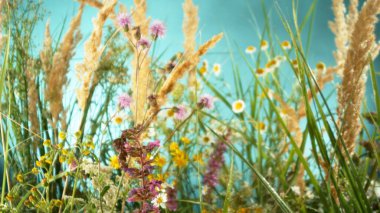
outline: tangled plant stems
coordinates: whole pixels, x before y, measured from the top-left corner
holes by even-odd
[[[1,157],[4,163],[0,212],[272,212],[379,212],[379,163],[380,95],[378,89],[376,60],[380,46],[375,34],[380,8],[380,0],[365,0],[362,5],[356,0],[331,0],[334,19],[329,25],[335,37],[336,50],[313,57],[334,55],[335,63],[311,62],[309,57],[316,39],[312,32],[314,16],[318,14],[316,1],[311,1],[305,17],[297,16],[297,4],[292,4],[292,20],[280,8],[278,14],[289,36],[281,39],[274,33],[280,26],[272,26],[268,8],[270,1],[261,1],[265,24],[263,29],[253,29],[259,36],[252,38],[247,46],[230,50],[231,61],[225,51],[216,51],[209,55],[205,55],[224,37],[222,32],[199,44],[206,32],[200,29],[199,8],[190,0],[183,0],[183,47],[172,52],[159,49],[170,28],[164,22],[148,17],[147,0],[135,0],[127,6],[116,0],[77,0],[78,10],[67,26],[58,26],[53,22],[41,23],[46,19],[42,1],[14,1],[0,1],[0,64],[0,139],[2,143]],[[82,37],[81,19],[90,7],[97,13],[92,20],[92,29],[88,36]],[[73,66],[76,54],[83,51],[81,62]],[[371,81],[372,93],[365,92],[367,79]],[[36,42],[35,35],[43,36],[44,42]],[[45,32],[38,32],[40,23]],[[71,98],[75,89],[76,99]],[[83,50],[80,45],[84,37]]]

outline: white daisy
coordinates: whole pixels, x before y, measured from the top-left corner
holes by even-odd
[[[291,49],[291,43],[290,42],[286,40],[287,41],[283,41],[281,44],[281,46],[284,50],[288,50]]]
[[[256,48],[254,46],[250,45],[245,49],[245,52],[248,54],[253,54],[256,50]]]
[[[165,209],[166,207],[167,197],[166,193],[159,193],[152,201],[153,206],[157,208],[159,208],[160,207]]]
[[[217,63],[216,62],[213,66],[213,71],[215,75],[215,76],[219,76],[221,72],[221,65]]]
[[[321,72],[322,73],[326,71],[326,67],[324,63],[322,62],[318,62],[316,65],[316,70],[317,72]]]
[[[261,68],[258,68],[256,71],[256,75],[260,77],[261,76],[265,75],[267,73],[265,69]]]
[[[242,100],[238,100],[234,102],[233,101],[232,107],[232,111],[237,114],[243,112],[245,108],[245,102]]]
[[[262,51],[263,51],[267,50],[269,46],[268,47],[268,42],[266,40],[262,40],[260,44],[260,47]]]

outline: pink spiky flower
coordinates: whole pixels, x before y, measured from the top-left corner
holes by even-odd
[[[208,94],[204,94],[200,99],[198,103],[198,106],[202,108],[204,107],[208,109],[213,109],[214,107],[214,97]]]
[[[164,36],[166,32],[166,28],[163,22],[162,22],[158,20],[154,20],[150,28],[151,34],[154,39],[160,38],[164,37]]]
[[[124,108],[129,108],[132,102],[132,97],[131,97],[127,94],[126,93],[121,95],[120,95],[118,99],[118,103],[121,108],[126,109]]]
[[[151,44],[149,40],[145,38],[140,38],[140,39],[137,43],[137,47],[149,48]]]
[[[132,20],[131,16],[126,13],[120,13],[117,18],[118,22],[119,26],[128,30],[130,29],[132,24]]]

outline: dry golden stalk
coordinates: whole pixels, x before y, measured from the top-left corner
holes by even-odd
[[[78,2],[89,5],[90,6],[100,9],[103,7],[103,3],[96,0],[78,0]]]
[[[182,28],[184,35],[184,55],[192,54],[194,51],[196,47],[196,35],[198,28],[199,21],[198,14],[198,7],[194,5],[194,3],[190,0],[185,0],[184,4],[183,5],[184,18]]]
[[[351,35],[352,33],[352,31],[357,20],[359,12],[358,11],[358,4],[359,4],[358,0],[350,0],[350,2],[348,14],[346,18],[347,27],[348,35]]]
[[[83,110],[85,107],[89,93],[89,89],[94,80],[94,71],[98,68],[99,64],[99,59],[102,53],[101,42],[103,31],[103,27],[106,21],[110,14],[113,14],[114,8],[118,0],[105,1],[103,7],[99,11],[97,17],[93,20],[93,24],[94,28],[89,38],[84,45],[84,58],[83,63],[77,65],[76,68],[78,77],[82,84],[76,91],[78,102],[79,107]]]
[[[346,8],[344,4],[344,0],[333,0],[333,7],[332,7],[335,18],[334,22],[329,22],[329,24],[330,28],[335,35],[335,42],[337,49],[334,53],[334,55],[336,62],[338,66],[343,63],[346,57],[348,38],[347,25],[345,17]],[[342,70],[338,70],[338,74],[341,75]]]
[[[59,119],[59,115],[64,111],[62,102],[63,96],[63,88],[67,82],[67,78],[66,76],[69,70],[70,61],[74,54],[74,50],[77,44],[81,40],[81,35],[79,29],[80,24],[84,6],[83,3],[80,7],[78,12],[71,22],[68,30],[64,36],[62,42],[61,42],[57,51],[54,55],[52,65],[50,71],[46,73],[46,80],[45,97],[50,105],[50,110],[52,114],[52,125],[54,129]]]
[[[38,117],[37,113],[38,95],[38,89],[35,81],[36,79],[35,73],[34,73],[33,69],[35,65],[35,61],[33,59],[29,59],[27,63],[27,66],[25,71],[25,75],[27,80],[28,88],[28,113],[29,119],[31,123],[31,128],[32,132],[37,133],[37,135],[40,129]]]
[[[143,36],[147,36],[149,31],[149,20],[146,16],[147,7],[146,0],[134,0],[134,3],[136,7],[133,13],[132,12],[134,22],[136,26],[140,27],[141,33]]]
[[[52,40],[50,32],[50,23],[51,22],[47,21],[45,29],[43,49],[42,50],[40,53],[40,57],[43,69],[46,73],[47,76],[49,72],[50,74],[51,66],[52,47]]]
[[[183,29],[184,37],[184,57],[191,56],[189,55],[193,54],[196,47],[196,35],[198,27],[199,22],[198,13],[198,7],[197,7],[193,4],[192,0],[185,0],[184,5],[183,3],[184,19],[182,29]],[[189,76],[188,80],[189,86],[194,86],[196,82],[196,71],[197,70],[193,69],[189,71]]]
[[[150,121],[152,120],[159,111],[160,107],[164,105],[166,101],[166,97],[173,89],[177,81],[181,79],[187,71],[196,66],[199,62],[200,57],[204,55],[207,51],[215,46],[215,44],[219,42],[223,38],[223,33],[220,33],[212,38],[204,44],[192,55],[183,61],[178,65],[174,68],[169,76],[165,81],[163,85],[158,92],[155,98],[156,104],[150,106],[147,114],[150,119],[144,126],[148,126]]]
[[[338,89],[338,114],[341,124],[341,128],[340,130],[347,148],[350,155],[354,152],[356,139],[361,130],[360,115],[361,105],[365,90],[365,85],[366,77],[365,68],[369,62],[369,55],[373,49],[375,44],[375,36],[374,31],[377,20],[376,16],[380,13],[380,0],[368,0],[363,6],[353,30],[350,41],[350,46],[347,52],[347,56],[344,65],[342,82]]]
[[[151,75],[150,64],[151,60],[150,59],[145,51],[134,48],[134,56],[132,62],[133,73],[132,76],[132,94],[134,102],[133,107],[131,108],[134,114],[134,120],[136,124],[140,124],[143,122],[146,110],[146,106],[148,99],[148,94],[151,90],[151,84],[150,84],[152,76]],[[133,13],[134,23],[135,21],[136,26],[140,28],[140,32],[142,37],[147,37],[149,32],[149,19],[146,18],[146,12],[147,6],[145,0],[134,0],[135,5],[136,7]],[[138,38],[130,36],[127,37],[136,45]]]

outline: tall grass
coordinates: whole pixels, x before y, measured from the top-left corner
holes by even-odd
[[[223,33],[217,34],[202,44],[197,44],[198,8],[191,0],[186,0],[183,7],[185,17],[183,27],[185,40],[183,53],[169,53],[155,47],[166,31],[165,25],[148,17],[146,0],[137,0],[127,7],[118,1],[81,0],[77,16],[66,18],[70,26],[60,25],[58,35],[52,34],[47,23],[43,47],[38,47],[34,36],[45,15],[41,2],[6,1],[2,8],[2,66],[0,78],[0,128],[3,164],[1,210],[5,212],[160,212],[373,212],[379,210],[379,160],[380,98],[375,61],[380,45],[375,38],[374,31],[380,9],[380,0],[368,0],[359,9],[357,1],[333,1],[334,20],[330,25],[336,38],[335,65],[313,64],[308,60],[318,1],[312,1],[304,17],[298,17],[298,1],[292,1],[291,20],[276,3],[276,12],[289,36],[285,39],[277,37],[265,1],[260,1],[265,21],[263,29],[257,29],[260,40],[245,50],[225,36],[224,40],[229,48],[231,67],[223,67],[221,75],[231,71],[233,78],[233,88],[224,87],[230,83],[217,76],[220,72],[221,64],[210,65],[201,58],[223,39]],[[90,36],[82,39],[80,24],[82,13],[93,6],[97,13]],[[75,52],[84,51],[84,57],[74,72]],[[284,75],[295,80],[289,91],[282,79]],[[372,91],[365,93],[366,75],[369,75]],[[365,107],[368,100],[374,100],[374,112]],[[162,56],[171,54],[171,59],[165,62]],[[340,85],[337,93],[334,87],[336,83]],[[78,47],[84,41],[84,50]]]

